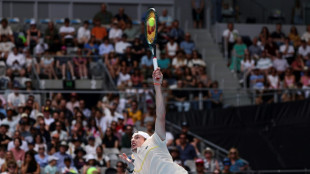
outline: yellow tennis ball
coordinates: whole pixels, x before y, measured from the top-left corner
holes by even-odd
[[[148,22],[149,26],[153,27],[155,24],[155,19],[156,18],[153,17],[149,18]]]

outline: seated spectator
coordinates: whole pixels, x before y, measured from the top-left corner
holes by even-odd
[[[281,54],[278,50],[277,53],[277,55],[273,61],[273,66],[276,70],[280,76],[281,77],[283,77],[283,75],[285,71],[289,66],[289,65],[286,59],[283,58],[282,53]]]
[[[44,172],[50,174],[58,174],[60,169],[61,168],[57,167],[57,161],[60,159],[55,156],[49,156],[48,158],[48,162],[49,164],[44,168]]]
[[[132,125],[126,125],[126,128],[123,135],[122,134],[121,143],[121,148],[125,148],[127,149],[131,148],[131,144],[130,141],[133,134],[133,129]]]
[[[239,172],[246,171],[247,167],[247,165],[244,161],[240,159],[238,150],[235,148],[231,148],[229,151],[228,158],[229,158],[231,162],[230,171],[234,173]]]
[[[121,68],[121,69],[118,75],[117,86],[118,88],[122,88],[123,87],[128,86],[129,81],[130,83],[131,78],[130,74],[127,72],[126,68],[122,67]]]
[[[301,39],[307,41],[305,42],[309,43],[310,37],[310,25],[307,25],[307,26],[306,30],[301,37]]]
[[[85,149],[86,154],[91,154],[96,155],[96,150],[95,141],[95,137],[91,136],[88,138],[88,145],[86,145],[84,149]]]
[[[310,70],[306,70],[305,72],[304,70],[304,73],[300,80],[300,82],[302,83],[304,90],[306,87],[306,89],[310,87]]]
[[[209,96],[212,103],[212,108],[217,108],[222,106],[223,94],[222,90],[217,88],[220,86],[218,86],[218,82],[216,81],[214,81],[211,85],[210,87],[213,88],[209,90]]]
[[[77,74],[79,74],[80,79],[87,79],[88,77],[87,61],[87,57],[86,59],[82,54],[82,50],[79,48],[78,47],[77,53],[77,57],[75,57],[73,58],[73,62],[77,70]]]
[[[56,125],[56,130],[52,132],[51,131],[51,136],[56,135],[54,134],[58,134],[59,136],[60,141],[64,141],[63,142],[67,140],[68,140],[68,135],[66,131],[62,130],[62,126],[60,122],[57,122]]]
[[[285,72],[284,81],[284,88],[289,88],[291,89],[296,87],[296,79],[294,73],[293,75],[293,71],[292,68],[287,68]]]
[[[131,101],[130,105],[131,107],[127,109],[128,114],[128,118],[126,118],[127,124],[132,123],[130,124],[134,124],[138,121],[141,121],[142,119],[142,112],[138,107],[138,102],[136,100],[132,100],[134,101]]]
[[[68,57],[66,57],[67,53],[67,48],[68,47],[64,46],[60,49],[62,50],[56,54],[58,56],[56,63],[56,68],[60,69],[61,70],[62,78],[64,81],[67,77],[66,76],[66,69],[68,68],[71,74],[72,80],[75,80],[76,78],[74,73],[73,66],[71,60],[70,61]]]
[[[15,46],[14,42],[10,41],[8,37],[7,36],[7,35],[2,34],[0,40],[1,40],[0,45],[0,53],[3,53],[4,54],[3,57],[7,58],[9,53],[10,53]]]
[[[204,161],[201,159],[199,158],[195,160],[196,170],[195,174],[205,174],[207,171],[204,165]],[[210,169],[210,173],[212,173],[214,170],[211,171]]]
[[[234,29],[234,24],[232,23],[228,23],[227,25],[227,29],[225,29],[222,35],[224,40],[225,47],[223,48],[226,48],[228,58],[231,58],[231,52],[233,49],[233,47],[235,43],[237,38],[238,38],[239,34],[238,30]]]
[[[276,52],[278,49],[278,45],[274,42],[272,41],[274,40],[270,37],[269,37],[264,49],[265,50],[267,51],[267,56],[271,58],[274,58],[272,57],[276,56]]]
[[[45,149],[44,145],[40,145],[38,148],[38,154],[35,155],[35,159],[37,163],[38,163],[41,168],[45,168],[48,164],[48,157],[46,153],[46,149]]]
[[[297,55],[297,56],[293,62],[292,62],[291,66],[293,70],[294,76],[295,74],[296,82],[299,82],[301,74],[304,70],[305,65],[301,55]]]
[[[77,147],[74,151],[75,156],[73,162],[74,160],[74,165],[79,171],[86,163],[84,157],[86,154],[85,150],[81,147]]]
[[[64,160],[64,162],[65,166],[61,169],[61,173],[63,174],[72,173],[78,173],[78,171],[72,164],[71,159],[70,157],[66,157]]]
[[[4,170],[2,170],[3,173],[7,173],[6,172],[10,174],[17,174],[19,173],[18,168],[19,170],[19,167],[15,161],[11,159],[10,159],[7,164],[7,168]]]
[[[40,30],[37,29],[36,23],[33,19],[30,23],[30,27],[27,31],[27,45],[31,48],[29,48],[31,53],[33,53],[33,50],[35,46],[39,43],[39,38],[41,37],[41,33]]]
[[[119,160],[116,164],[116,170],[117,174],[125,174],[126,172],[126,164],[124,162],[120,161]]]
[[[25,103],[25,95],[20,93],[19,94],[19,90],[20,86],[18,84],[14,84],[13,88],[14,90],[14,92],[11,92],[8,96],[7,100],[8,104],[7,106],[14,109],[17,109],[18,106],[26,104]]]
[[[127,40],[127,35],[125,34],[123,34],[120,41],[117,41],[115,44],[115,51],[118,55],[123,56],[127,47],[130,47],[131,45]]]
[[[298,52],[297,53],[303,56],[303,59],[305,59],[307,55],[308,56],[310,53],[310,46],[308,45],[307,44],[305,40],[303,40],[302,39],[301,44],[298,49]]]
[[[266,51],[264,50],[262,54],[262,56],[257,62],[256,68],[260,69],[261,72],[265,74],[267,74],[269,70],[273,65],[272,61],[267,55]]]
[[[35,70],[39,75],[40,71],[40,65],[38,64],[36,59],[31,55],[30,50],[26,49],[27,50],[24,50],[25,59],[26,63],[25,64],[26,71],[29,75],[32,71],[32,67],[34,66]]]
[[[232,174],[232,172],[230,172],[230,170],[231,162],[229,158],[225,158],[222,163],[223,163],[223,167],[222,174]]]
[[[125,13],[125,10],[122,6],[120,9],[119,7],[118,13],[113,17],[120,23],[121,27],[120,27],[123,31],[125,28],[125,24],[130,21],[131,21],[130,17]]]
[[[192,52],[195,48],[195,43],[191,40],[191,36],[190,33],[187,32],[185,35],[185,40],[180,43],[180,48],[184,50],[186,54],[187,59],[188,58],[191,58]]]
[[[102,143],[103,149],[108,148],[118,148],[119,144],[119,142],[118,138],[114,135],[113,136],[112,129],[110,127],[106,129],[104,137],[102,141]]]
[[[162,71],[169,68],[171,65],[171,61],[168,57],[166,53],[165,55],[162,51],[160,58],[160,59],[157,60],[158,64],[158,65],[161,69]]]
[[[59,33],[61,37],[62,44],[68,46],[74,46],[75,42],[75,38],[74,40],[75,34],[75,28],[71,26],[70,25],[70,20],[69,18],[65,18],[64,23],[66,25],[61,26],[59,30]]]
[[[49,49],[48,44],[44,43],[43,39],[40,38],[38,42],[35,46],[33,52],[33,54],[37,57],[39,57],[44,54],[44,52],[48,50]]]
[[[233,72],[240,72],[241,61],[244,59],[244,55],[247,49],[247,47],[243,42],[241,37],[238,37],[236,43],[233,47],[233,52],[234,52],[231,62],[230,66],[230,70]]]
[[[8,24],[8,20],[5,18],[4,17],[1,21],[0,30],[0,35],[3,36],[1,35],[6,35],[7,39],[8,37],[10,41],[13,42],[14,42],[13,32],[11,28]]]
[[[205,168],[207,172],[213,172],[217,169],[220,169],[220,165],[218,161],[214,157],[214,152],[211,148],[207,147],[204,151],[204,155],[205,159],[203,159],[204,167]]]
[[[24,66],[26,62],[25,57],[24,55],[19,53],[17,48],[15,47],[13,47],[11,54],[10,52],[6,61],[7,68],[7,73],[10,77],[12,74],[12,73],[16,72],[20,73],[21,76],[25,73]]]
[[[43,71],[43,74],[48,76],[49,79],[54,79],[52,78],[58,79],[58,78],[55,72],[54,67],[55,63],[54,59],[50,53],[49,51],[46,51],[43,57],[41,57],[40,67],[40,71]]]
[[[91,31],[91,35],[95,37],[96,41],[100,42],[101,41],[108,36],[107,31],[105,27],[101,26],[100,21],[99,19],[94,19],[94,26]]]
[[[276,23],[276,29],[271,35],[272,40],[273,38],[273,42],[274,42],[279,46],[284,42],[284,38],[286,37],[284,33],[282,31],[282,24],[278,23],[277,25]]]
[[[77,38],[78,44],[83,45],[87,43],[88,43],[89,39],[90,41],[91,33],[89,29],[89,23],[86,19],[83,24],[83,26],[79,27],[77,34]],[[96,27],[95,25],[94,29]]]
[[[248,48],[250,56],[251,57],[255,59],[257,59],[261,56],[262,50],[260,46],[258,44],[258,38],[256,37],[254,37],[252,41],[252,46],[251,44],[249,48]]]
[[[53,22],[51,20],[48,24],[48,28],[45,30],[44,37],[44,42],[48,44],[51,51],[54,52],[59,51],[58,46],[56,46],[60,43],[57,43],[59,36],[58,29],[55,27]]]
[[[186,58],[185,57],[185,52],[183,50],[179,50],[179,52],[178,50],[175,58],[173,58],[172,63],[172,67],[175,69],[179,68],[183,68],[183,67],[187,66],[188,63]]]
[[[139,30],[138,29],[133,27],[132,25],[132,21],[130,20],[126,22],[126,28],[125,28],[123,33],[127,35],[128,37],[128,41],[132,42],[137,37],[139,33]]]
[[[173,21],[173,19],[169,14],[168,16],[168,11],[167,9],[163,9],[162,13],[159,17],[159,19],[158,17],[159,23],[160,23],[166,26],[166,27],[170,27]]]
[[[151,74],[153,70],[152,71],[153,63],[153,59],[152,54],[150,50],[147,50],[146,53],[147,54],[143,56],[141,60],[141,63],[140,63],[144,77],[150,77]]]
[[[132,50],[131,50],[133,57],[133,59],[137,61],[138,62],[140,62],[141,57],[145,54],[145,47],[142,43],[138,37],[135,37],[132,45]]]
[[[254,89],[259,89],[257,90],[264,89],[264,83],[265,81],[263,73],[261,73],[260,69],[255,67],[253,70],[253,72],[250,76],[250,86]]]
[[[111,43],[116,43],[122,38],[123,34],[122,28],[121,30],[119,27],[119,23],[115,22],[114,21],[109,31],[108,38],[110,39]]]
[[[290,32],[288,36],[288,37],[291,41],[295,49],[296,48],[300,45],[300,43],[301,39],[299,35],[296,27],[294,26],[292,26],[290,30]]]
[[[270,34],[268,28],[269,27],[263,26],[261,31],[259,35],[259,40],[261,41],[266,40],[264,41],[268,40],[269,36],[270,38]]]
[[[268,86],[272,89],[279,89],[280,85],[280,79],[278,74],[277,73],[276,69],[273,67],[272,67],[269,72],[267,76],[267,82],[268,82],[270,86]]]
[[[172,37],[169,37],[169,43],[168,41],[165,48],[165,52],[167,53],[168,58],[173,59],[176,55],[178,49],[179,51],[179,47],[177,42],[174,41],[176,40]]]
[[[242,78],[241,82],[243,82],[252,71],[255,66],[255,62],[250,55],[248,51],[246,51],[244,57],[244,58],[241,62],[241,68],[240,77]]]
[[[70,99],[66,104],[66,108],[73,113],[74,113],[74,108],[79,107],[79,103],[77,94],[75,93],[71,93],[70,95]]]
[[[287,59],[288,63],[291,64],[292,64],[292,62],[294,59],[294,55],[295,51],[293,46],[291,44],[290,46],[290,41],[288,37],[287,36],[284,40],[284,44],[280,46],[280,47],[279,51],[281,52],[283,57],[286,59]]]
[[[100,44],[99,49],[99,55],[104,57],[105,59],[108,58],[109,54],[113,51],[114,51],[114,47],[113,46],[109,41],[109,39],[105,38],[103,39],[103,43]],[[106,65],[108,65],[107,63]]]
[[[186,134],[180,134],[180,145],[177,146],[178,149],[180,153],[180,158],[182,162],[185,162],[187,160],[193,160],[198,157],[197,156],[194,146],[193,146],[187,141],[187,137]],[[202,162],[203,164],[203,161]]]
[[[188,101],[189,95],[187,91],[182,90],[183,87],[184,89],[184,82],[182,80],[178,80],[177,83],[177,87],[175,91],[174,89],[172,93],[174,101],[174,103],[177,108],[178,113],[179,112],[183,112],[184,111],[186,112],[190,110],[190,103]]]
[[[101,173],[99,172],[100,170],[97,164],[96,157],[94,155],[90,154],[88,155],[86,155],[86,165],[84,165],[81,171],[82,171],[82,174],[93,173]]]
[[[100,58],[96,57],[98,56],[99,45],[97,44],[94,36],[92,36],[89,41],[89,42],[84,45],[84,52],[85,52],[87,56],[92,56],[90,60],[93,62],[98,62],[96,61]]]
[[[34,154],[29,152],[29,150],[25,155],[25,159],[21,167],[21,173],[24,174],[30,173],[35,174],[40,174],[40,166],[36,161],[34,157]]]
[[[103,147],[101,146],[97,146],[96,151],[96,155],[95,153],[96,159],[96,160],[98,164],[99,167],[105,167],[110,168],[111,166],[110,162],[110,158],[106,155],[104,154]]]
[[[131,74],[131,78],[132,86],[135,87],[142,87],[142,83],[144,79],[143,75],[142,75],[140,70],[138,69],[134,69],[134,71],[132,75]]]
[[[66,152],[68,148],[68,146],[66,142],[64,141],[62,141],[59,147],[59,151],[54,154],[55,157],[58,158],[57,165],[58,169],[62,169],[64,166],[65,168],[64,159],[68,157],[71,159],[71,156],[68,154]]]
[[[179,22],[178,20],[174,20],[172,24],[172,27],[169,34],[170,37],[175,38],[173,39],[179,43],[182,41],[183,41],[184,37],[184,31],[180,28],[179,27]]]
[[[119,58],[115,53],[114,51],[111,51],[107,57],[105,57],[105,64],[107,67],[109,71],[112,78],[115,79],[116,77],[117,72],[120,70],[120,62]]]
[[[25,156],[25,152],[22,148],[21,150],[22,141],[21,138],[14,138],[13,140],[14,144],[14,148],[10,149],[10,151],[12,151],[14,159],[19,163],[22,163],[20,162],[24,161]]]
[[[107,11],[106,7],[107,9],[107,7],[105,3],[102,3],[101,6],[101,10],[97,13],[96,14],[93,19],[99,19],[100,23],[104,25],[108,25],[111,24],[112,20],[112,16],[113,17],[111,12]]]

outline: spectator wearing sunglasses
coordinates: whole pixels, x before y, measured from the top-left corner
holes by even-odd
[[[244,161],[240,159],[238,150],[235,148],[231,148],[229,151],[228,158],[229,158],[231,162],[230,171],[234,173],[245,171],[247,169],[247,165]]]

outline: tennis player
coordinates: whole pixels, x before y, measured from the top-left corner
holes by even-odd
[[[156,113],[155,132],[151,137],[146,133],[142,131],[138,131],[132,135],[131,144],[131,149],[133,153],[131,160],[124,153],[120,156],[128,165],[127,169],[129,173],[140,174],[186,174],[188,173],[184,168],[173,162],[172,158],[167,148],[166,143],[165,117],[165,107],[163,99],[161,86],[163,78],[160,67],[153,71],[153,78],[154,86],[156,94]]]

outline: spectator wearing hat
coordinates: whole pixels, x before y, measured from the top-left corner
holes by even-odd
[[[229,158],[231,162],[230,171],[233,173],[241,172],[246,170],[247,169],[247,165],[244,161],[240,159],[238,150],[235,148],[231,148],[229,151],[228,158]]]
[[[185,162],[187,160],[193,160],[198,157],[197,156],[196,151],[194,146],[189,143],[187,139],[187,135],[183,133],[181,133],[179,137],[180,143],[177,147],[179,149],[180,153],[180,158],[182,162]]]
[[[223,167],[224,165],[222,172],[222,174],[232,174],[232,172],[230,170],[231,162],[229,158],[225,158],[222,163],[223,163]]]
[[[3,122],[0,126],[0,144],[7,149],[7,147],[8,143],[12,140],[11,139],[7,134],[9,126],[7,124],[3,124]],[[1,162],[0,165],[1,167]],[[1,147],[0,149],[1,151]]]
[[[71,158],[71,156],[65,152],[68,150],[68,145],[66,141],[61,141],[59,148],[59,151],[54,154],[54,155],[59,159],[57,163],[57,167],[60,169],[64,167],[65,166],[64,161],[65,158],[67,157]]]
[[[104,154],[104,150],[102,146],[97,146],[96,151],[96,155],[97,165],[100,167],[105,167],[110,168],[111,166],[110,162],[110,158],[106,155]]]
[[[207,172],[204,166],[204,161],[203,160],[199,158],[200,159],[197,159],[195,160],[196,170],[195,174],[205,174]]]
[[[44,145],[40,145],[38,148],[38,152],[34,157],[37,163],[38,163],[41,168],[45,168],[48,164],[48,155],[46,154],[46,150]]]
[[[214,157],[214,151],[209,147],[207,147],[204,151],[204,155],[205,159],[203,159],[204,165],[205,168],[207,172],[214,172],[216,169],[220,169],[219,162]]]
[[[60,159],[55,156],[49,156],[48,159],[48,163],[49,163],[44,169],[44,173],[49,174],[57,174],[59,170],[59,167],[57,167],[57,161]]]
[[[62,125],[60,121],[56,122],[56,127],[55,132],[54,130],[51,134],[52,136],[56,134],[58,134],[60,139],[60,141],[64,141],[68,140],[68,133],[66,131],[62,130]]]
[[[81,147],[79,147],[75,149],[74,152],[75,156],[73,160],[74,165],[79,171],[85,164],[86,166],[86,163],[84,159],[84,157],[86,154],[85,150]]]
[[[61,174],[69,174],[67,173],[73,174],[77,174],[78,172],[76,168],[72,165],[71,159],[70,157],[66,157],[64,160],[64,162],[65,166],[61,169]]]
[[[100,169],[99,169],[97,165],[96,158],[93,154],[89,154],[87,155],[86,156],[86,162],[87,164],[83,166],[82,170],[82,174],[87,174],[89,169],[93,168],[94,170],[95,168],[96,174],[98,171],[98,174],[99,174]]]

